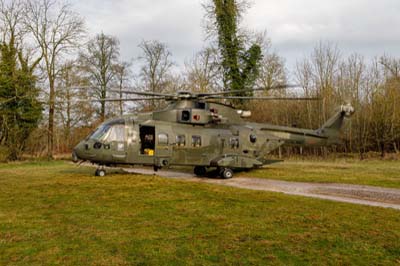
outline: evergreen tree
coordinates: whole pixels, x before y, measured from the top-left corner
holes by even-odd
[[[218,45],[221,58],[221,65],[223,72],[225,89],[231,90],[233,91],[251,88],[254,84],[258,76],[260,63],[262,56],[261,47],[257,44],[250,44],[248,49],[246,49],[246,45],[245,38],[238,33],[238,26],[242,10],[241,5],[244,2],[239,2],[236,0],[213,0],[211,5],[205,7],[212,22],[210,30],[217,33]]]
[[[15,160],[19,159],[24,148],[27,139],[32,131],[36,128],[41,117],[42,110],[41,105],[37,99],[38,91],[35,87],[35,78],[32,72],[34,70],[28,64],[28,60],[23,56],[22,51],[18,51],[13,38],[7,43],[4,42],[0,44],[0,136],[0,144],[8,149],[7,159],[11,160]]]

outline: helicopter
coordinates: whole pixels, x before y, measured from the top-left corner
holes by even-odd
[[[340,106],[330,119],[316,130],[249,122],[245,120],[251,116],[250,111],[236,109],[232,105],[221,102],[221,100],[274,100],[278,99],[301,100],[311,100],[315,98],[285,98],[240,96],[232,95],[232,91],[228,91],[205,93],[193,93],[185,91],[172,94],[124,90],[119,92],[136,95],[136,98],[123,99],[128,101],[157,100],[166,100],[169,104],[165,109],[144,113],[135,113],[112,118],[103,123],[73,149],[72,158],[74,162],[88,161],[99,166],[95,172],[95,176],[106,176],[105,167],[113,167],[123,165],[135,165],[152,166],[156,170],[173,166],[189,166],[194,168],[194,174],[200,177],[206,175],[209,169],[216,169],[219,177],[226,179],[232,178],[235,170],[243,170],[257,168],[275,162],[268,159],[268,155],[273,151],[284,145],[305,146],[325,146],[339,143],[339,134],[345,120],[354,113],[354,108],[350,104]],[[122,99],[104,99],[104,101],[119,101]],[[239,90],[234,93],[244,93],[250,90]],[[289,87],[285,85],[269,89]]]

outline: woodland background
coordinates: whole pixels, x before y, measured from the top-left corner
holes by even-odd
[[[236,106],[251,110],[253,114],[252,121],[316,129],[342,104],[351,103],[357,111],[342,133],[343,145],[320,149],[304,149],[286,148],[282,154],[290,156],[301,153],[306,155],[355,154],[362,159],[371,154],[384,157],[386,153],[398,154],[400,147],[400,59],[385,54],[368,61],[360,54],[355,53],[349,56],[343,56],[339,48],[333,43],[321,41],[310,55],[297,62],[295,69],[288,70],[282,57],[273,50],[272,43],[265,32],[259,33],[241,27],[241,19],[249,5],[246,1],[228,0],[204,1],[204,30],[207,37],[203,49],[187,60],[184,65],[177,65],[167,43],[157,40],[140,40],[136,43],[142,50],[135,58],[121,58],[119,51],[119,40],[111,34],[87,32],[84,19],[69,4],[56,0],[26,0],[14,1],[0,0],[0,160],[16,160],[26,157],[46,157],[50,159],[56,154],[68,153],[82,139],[106,118],[138,111],[149,111],[164,106],[164,102],[108,102],[94,101],[108,98],[123,99],[126,95],[117,91],[128,90],[158,92],[171,92],[185,90],[196,92],[205,92],[263,87],[267,89],[253,94],[283,97],[318,97],[320,101],[265,101],[235,102]],[[284,90],[269,90],[268,88],[288,83],[298,84],[298,87]]]

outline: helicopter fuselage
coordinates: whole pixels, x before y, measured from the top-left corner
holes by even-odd
[[[268,159],[270,153],[283,145],[298,145],[302,146],[327,145],[337,142],[339,130],[345,117],[351,115],[353,109],[342,109],[321,128],[317,130],[303,129],[248,122],[242,117],[245,113],[219,103],[204,103],[196,101],[183,101],[171,106],[165,110],[151,113],[128,115],[111,119],[103,123],[89,136],[78,144],[73,151],[73,157],[75,161],[84,160],[97,164],[110,166],[123,164],[134,165],[150,165],[156,168],[168,167],[173,165],[203,167],[213,167],[221,169],[246,169],[258,167],[274,161]]]

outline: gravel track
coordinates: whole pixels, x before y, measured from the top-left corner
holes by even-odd
[[[291,195],[296,195],[342,202],[357,204],[395,209],[400,210],[400,189],[395,189],[370,186],[366,186],[346,184],[322,183],[291,182],[258,178],[242,177],[236,177],[227,180],[212,178],[199,178],[189,173],[173,171],[174,170],[160,170],[155,173],[152,169],[144,168],[130,168],[128,169],[123,169],[125,172],[149,175],[157,175],[163,177],[183,180],[187,181],[220,185],[253,190],[278,192]]]

